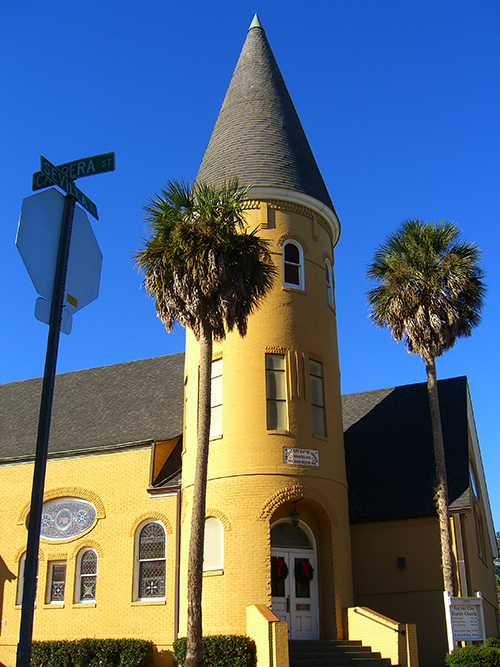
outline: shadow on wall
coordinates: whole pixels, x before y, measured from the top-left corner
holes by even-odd
[[[8,568],[5,563],[2,557],[0,555],[0,619],[2,619],[0,622],[0,636],[1,636],[4,623],[3,616],[3,612],[4,590],[6,581],[12,581],[17,578]],[[0,667],[6,667],[1,662]]]

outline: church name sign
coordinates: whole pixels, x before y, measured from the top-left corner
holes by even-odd
[[[315,450],[311,450],[294,448],[283,447],[283,457],[284,463],[289,464],[310,466],[319,467],[319,452]]]
[[[477,592],[476,597],[452,597],[445,591],[445,607],[447,624],[449,647],[451,652],[458,641],[485,641],[486,637],[483,610],[483,599],[481,593]]]

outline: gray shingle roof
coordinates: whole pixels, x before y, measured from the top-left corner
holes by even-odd
[[[362,521],[401,516],[436,514],[433,498],[434,462],[432,434],[426,384],[421,383],[342,396],[345,446],[351,521]],[[447,471],[450,508],[462,508],[469,506],[469,466],[467,410],[467,382],[465,376],[438,381],[441,414]]]
[[[434,514],[432,482],[434,475],[432,439],[426,385],[422,383],[343,396],[344,435],[351,521],[363,521],[402,516]],[[56,378],[49,453],[56,456],[135,444],[144,445],[153,440],[169,440],[182,434],[184,353],[165,356],[61,374]],[[466,377],[439,381],[439,386],[448,478],[450,503],[452,507],[468,507],[470,503],[468,462],[467,393]],[[0,464],[32,458],[35,452],[41,385],[40,378],[0,385]],[[179,479],[180,444],[173,453],[158,476],[158,482],[168,479],[170,484]]]
[[[183,421],[183,383],[184,353],[59,374],[56,378],[49,447],[49,454],[83,450],[156,440],[167,440],[181,434]],[[35,454],[41,387],[41,378],[0,385],[0,459],[29,457]]]
[[[295,191],[313,197],[335,211],[295,109],[261,24],[256,17],[252,23],[231,80],[196,178],[197,182],[220,183],[236,176],[242,184],[254,187],[272,187]]]

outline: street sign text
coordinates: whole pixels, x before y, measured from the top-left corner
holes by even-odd
[[[77,200],[94,218],[98,219],[97,207],[84,193],[77,188],[71,179],[41,155],[41,173],[45,176],[53,183],[58,186],[67,193],[75,196]]]

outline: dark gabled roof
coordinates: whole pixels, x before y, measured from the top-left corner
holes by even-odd
[[[426,385],[422,383],[343,396],[344,436],[351,522],[393,518],[410,515],[419,516],[435,514],[433,497],[434,461],[432,433]],[[467,382],[465,376],[438,382],[448,481],[450,509],[462,509],[469,506],[469,470],[467,404]]]
[[[65,373],[56,377],[49,447],[49,455],[66,452],[81,452],[92,449],[113,448],[120,445],[144,443],[154,440],[167,440],[182,434],[183,418],[183,385],[184,353]],[[10,459],[17,460],[34,456],[36,444],[41,387],[41,378],[0,385],[0,463]]]
[[[334,211],[333,205],[289,94],[261,24],[256,16],[251,25],[197,175],[196,181],[216,184],[237,177],[242,184],[253,187],[270,187],[299,192],[313,197]]]

